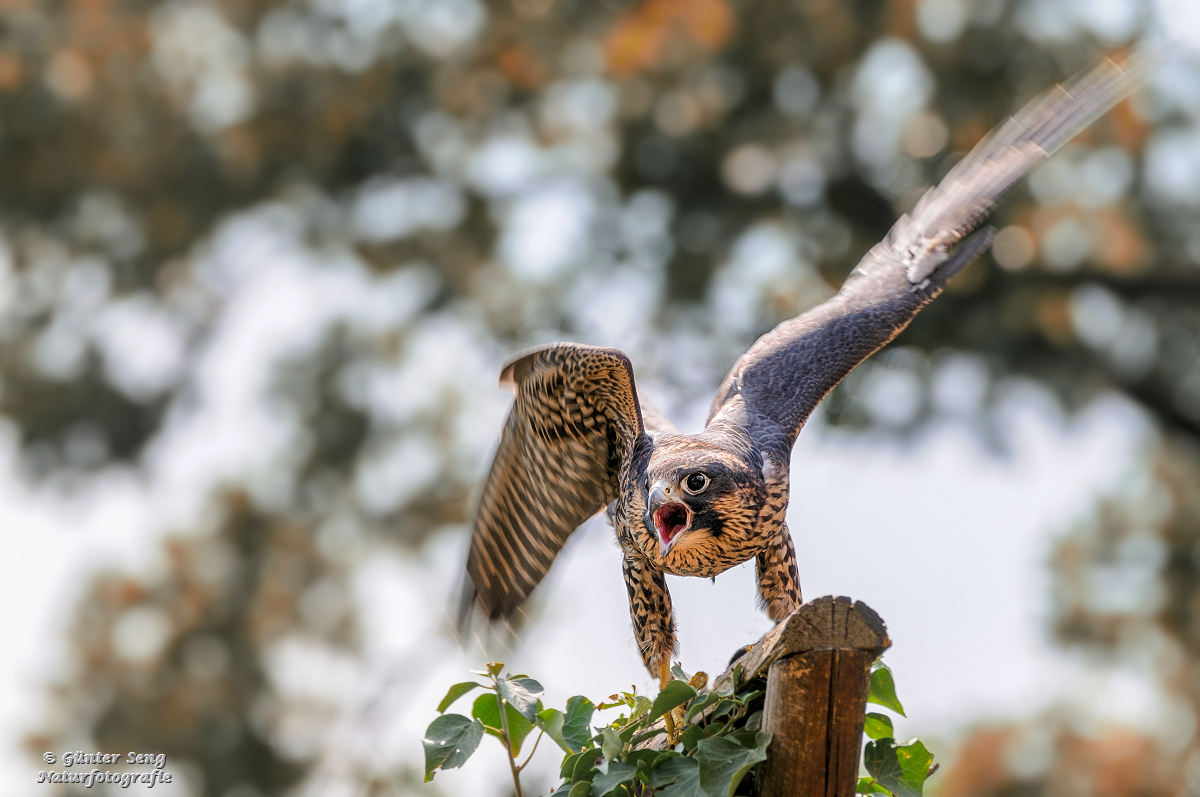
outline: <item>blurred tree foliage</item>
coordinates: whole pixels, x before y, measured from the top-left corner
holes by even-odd
[[[259,426],[284,429],[257,466],[212,475],[213,513],[165,553],[170,565],[147,580],[103,574],[86,590],[75,640],[78,667],[61,688],[61,708],[33,747],[90,737],[105,749],[154,747],[189,763],[192,781],[206,795],[277,794],[320,769],[312,743],[321,709],[285,702],[264,671],[265,651],[296,628],[345,653],[361,645],[345,596],[355,566],[376,546],[415,546],[461,521],[503,407],[479,392],[507,352],[562,336],[624,347],[676,415],[695,417],[726,368],[758,333],[826,298],[889,225],[996,123],[1037,92],[1141,37],[1154,20],[1150,4],[988,0],[493,0],[173,0],[161,4],[119,0],[17,1],[0,9],[0,414],[17,431],[28,476],[67,491],[109,468],[136,467],[152,485],[178,434],[220,410],[219,390],[264,369]],[[910,432],[939,412],[966,414],[1001,443],[990,407],[1016,376],[1036,380],[1072,406],[1114,389],[1142,405],[1166,433],[1153,475],[1159,522],[1116,501],[1064,542],[1057,560],[1061,636],[1091,649],[1117,650],[1134,628],[1180,650],[1181,668],[1162,675],[1195,700],[1195,511],[1200,423],[1200,219],[1197,69],[1180,64],[1115,110],[1013,192],[996,212],[997,243],[885,353],[854,374],[827,402],[824,421]],[[238,302],[284,247],[331,281],[315,293],[341,309],[324,310],[268,281],[250,311]],[[1127,559],[1135,560],[1148,595],[1116,608],[1093,605],[1085,585]],[[279,313],[300,317],[299,341],[255,358]],[[416,768],[354,775],[380,788],[420,780]],[[250,222],[269,244],[246,252]]]

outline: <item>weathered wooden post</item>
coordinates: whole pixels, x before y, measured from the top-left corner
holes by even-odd
[[[767,760],[760,767],[757,783],[759,797],[853,797],[856,788],[871,664],[890,644],[884,623],[870,607],[843,597],[825,597],[804,605],[739,659],[742,682],[767,675],[763,728],[773,734]],[[732,667],[713,684],[718,688],[727,684],[732,676]]]

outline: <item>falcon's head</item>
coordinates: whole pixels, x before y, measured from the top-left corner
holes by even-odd
[[[658,441],[648,463],[644,480],[640,486],[645,500],[644,527],[657,543],[647,554],[678,574],[714,575],[735,563],[727,560],[755,538],[756,525],[765,494],[762,468],[748,452],[735,452],[697,437],[681,436]]]

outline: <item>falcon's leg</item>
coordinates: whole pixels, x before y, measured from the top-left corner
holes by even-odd
[[[630,610],[635,636],[643,662],[652,675],[656,675],[664,682],[669,672],[670,660],[676,649],[675,627],[671,599],[665,583],[665,574],[640,557],[625,556],[623,560],[623,571],[629,596]]]
[[[794,547],[787,526],[783,524],[768,546],[757,554],[756,563],[759,602],[770,618],[777,622],[783,620],[802,604]]]

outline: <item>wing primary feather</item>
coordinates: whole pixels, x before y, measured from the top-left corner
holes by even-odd
[[[943,290],[947,281],[990,245],[994,232],[988,229],[959,244],[980,224],[1004,192],[1033,167],[1139,86],[1164,57],[1155,53],[1139,53],[1118,64],[1108,59],[1081,77],[1046,92],[988,135],[906,214],[897,221],[886,237],[863,257],[834,298],[797,317],[780,324],[760,339],[736,362],[720,388],[710,411],[709,424],[732,424],[744,428],[762,449],[787,460],[800,428],[823,397],[857,365],[900,333],[920,310]]]
[[[471,578],[464,573],[463,583],[460,592],[455,628],[460,639],[464,638],[469,629],[472,615],[476,604],[477,592]]]
[[[1141,84],[1160,59],[1154,55],[1139,52],[1120,65],[1108,58],[1090,71],[1041,95],[986,137],[934,187],[925,194],[909,214],[899,219],[887,239],[904,260],[910,282],[921,283],[945,260],[948,249],[977,225],[1006,190],[1042,159],[1050,156]]]
[[[935,273],[937,280],[943,283],[947,282],[955,275],[967,266],[991,246],[997,231],[995,227],[987,225],[971,235],[961,244],[957,247],[949,259],[939,267]]]

